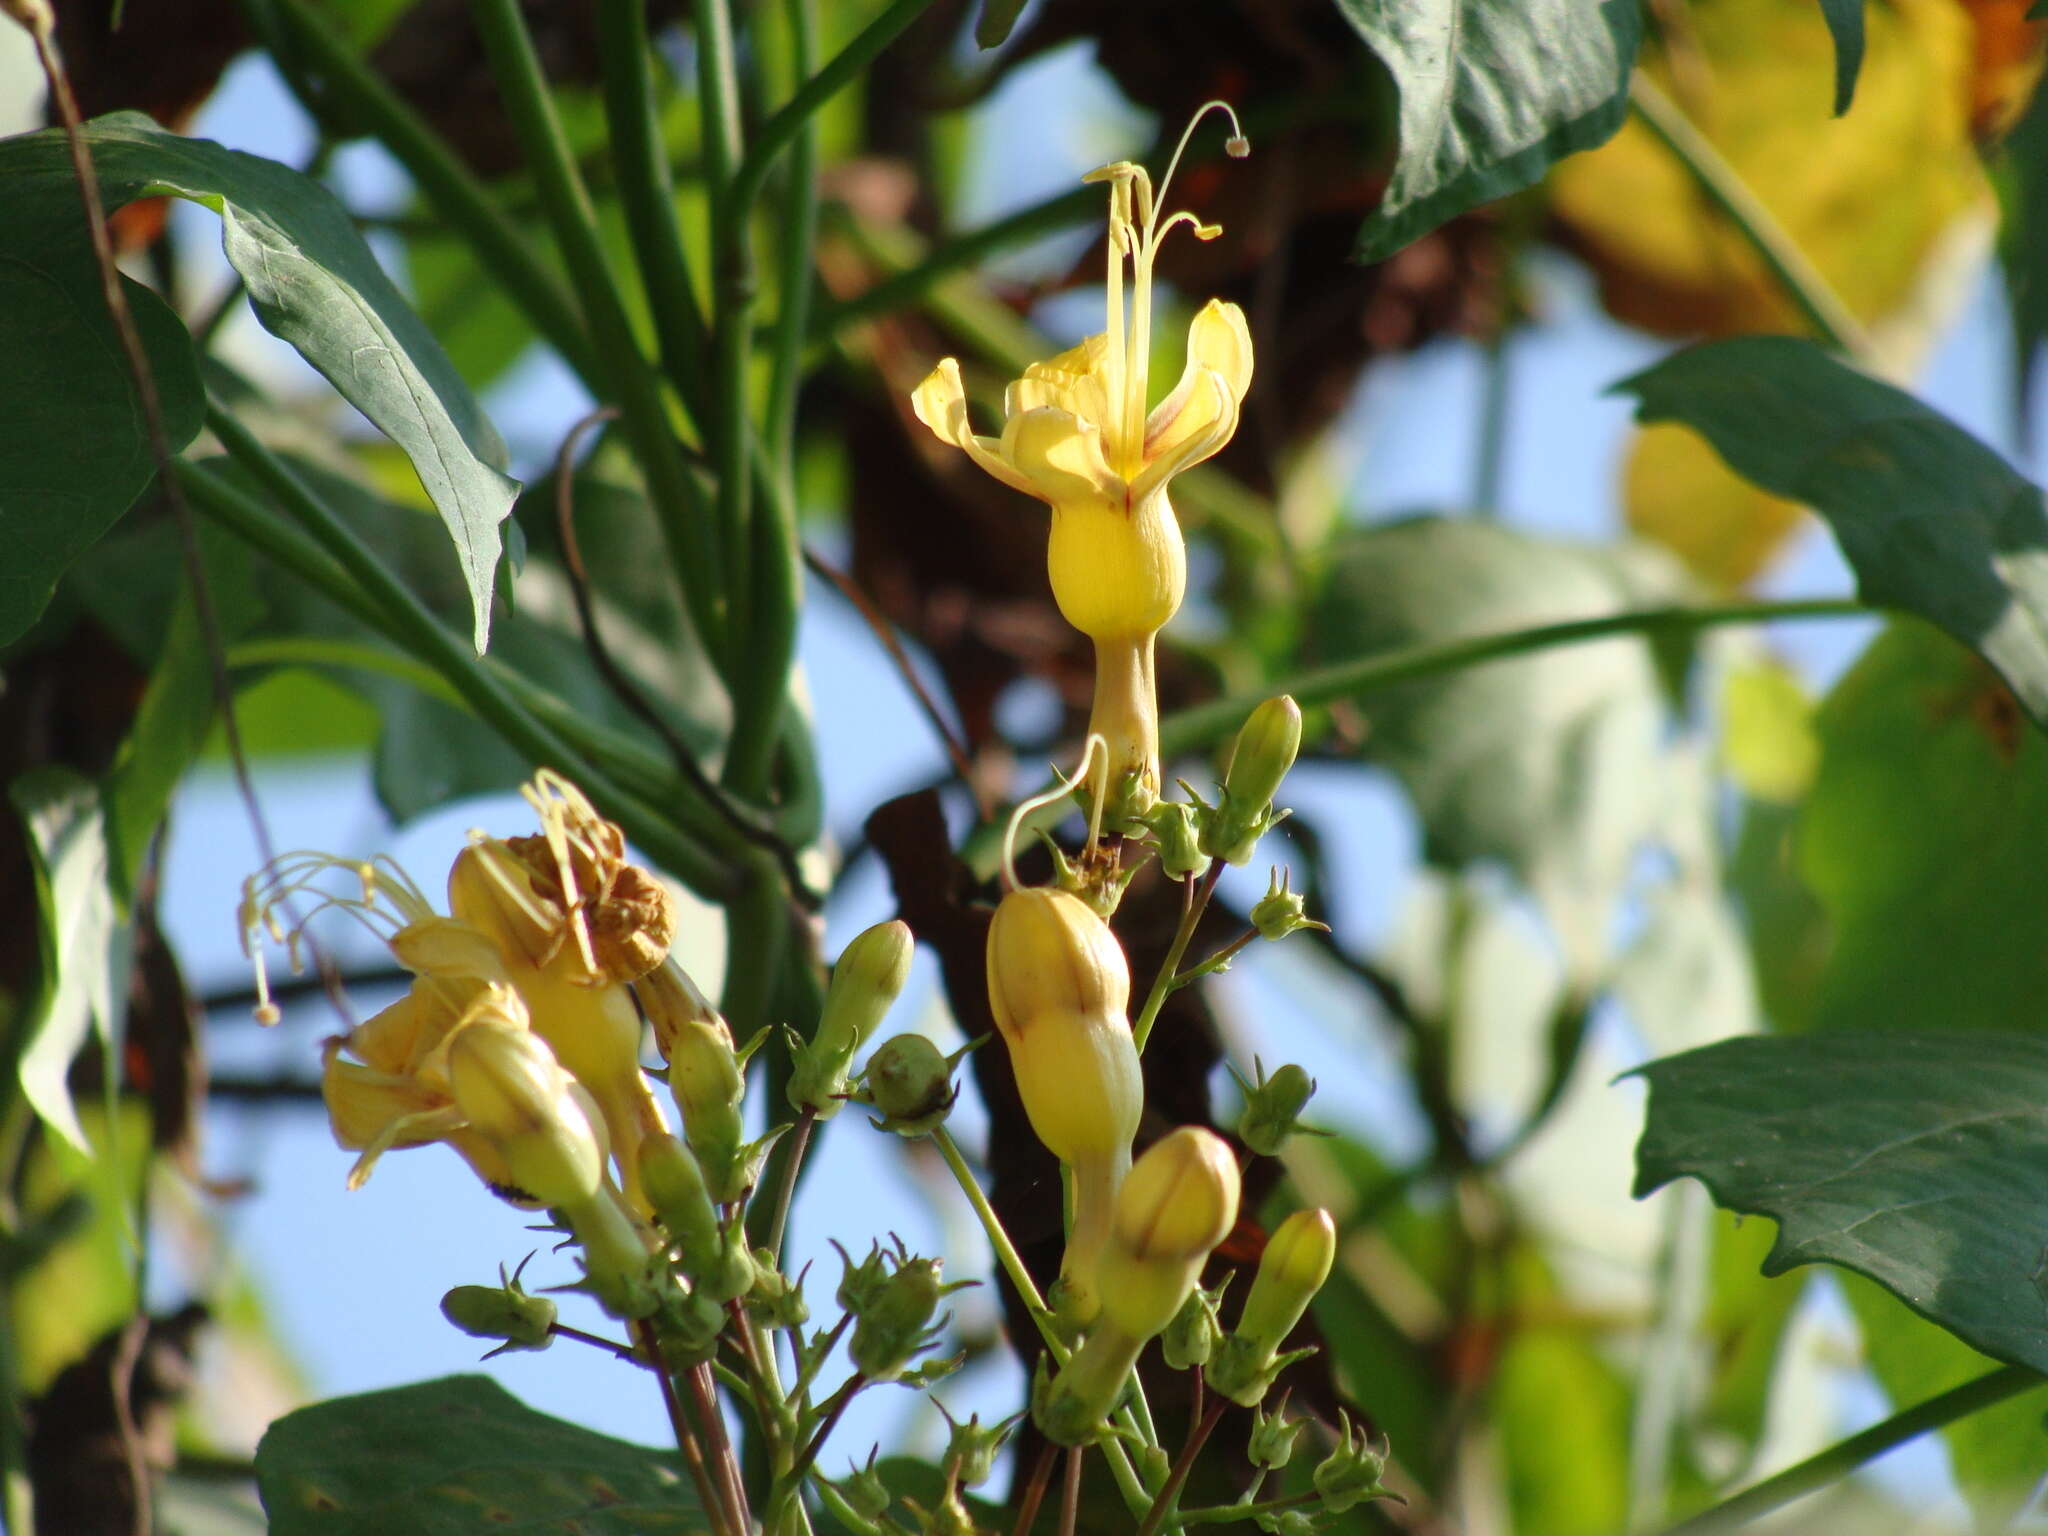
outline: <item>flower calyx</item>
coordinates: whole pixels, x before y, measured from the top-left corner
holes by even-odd
[[[441,1298],[440,1309],[451,1325],[470,1336],[503,1341],[481,1358],[486,1360],[507,1352],[541,1350],[552,1344],[557,1308],[549,1298],[528,1293],[519,1282],[531,1254],[508,1276],[500,1264],[498,1286],[464,1285],[453,1287]]]
[[[1298,1116],[1318,1087],[1300,1065],[1284,1064],[1268,1077],[1260,1060],[1254,1058],[1255,1080],[1247,1082],[1234,1066],[1228,1067],[1245,1099],[1235,1130],[1239,1139],[1258,1156],[1278,1156],[1291,1136],[1298,1134],[1326,1136],[1331,1132],[1303,1123]]]

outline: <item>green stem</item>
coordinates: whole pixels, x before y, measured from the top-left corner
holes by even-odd
[[[1710,1509],[1667,1528],[1661,1536],[1702,1536],[1732,1530],[1804,1495],[1834,1483],[1880,1455],[1920,1435],[1958,1421],[2043,1384],[2042,1374],[2023,1366],[2007,1365],[1906,1409],[1729,1498]]]
[[[1773,276],[1816,335],[1837,350],[1854,359],[1869,360],[1874,349],[1860,322],[1798,245],[1724,157],[1669,96],[1641,71],[1636,72],[1630,85],[1630,105],[1639,120],[1681,164],[1699,188],[1728,219]]]
[[[1229,1403],[1219,1394],[1192,1432],[1175,1460],[1166,1480],[1138,1528],[1137,1536],[1155,1536],[1165,1521],[1184,1484],[1197,1456],[1218,1424]]]
[[[1507,324],[1504,319],[1485,343],[1478,448],[1475,461],[1472,513],[1483,518],[1499,517],[1505,457],[1505,442],[1510,419],[1510,361]]]
[[[940,1125],[930,1135],[980,1221],[999,1262],[1025,1301],[1026,1307],[1056,1363],[1064,1364],[1069,1352],[1057,1333],[1054,1321],[1034,1281],[948,1130]]]
[[[1183,1511],[1176,1517],[1180,1526],[1232,1523],[1254,1519],[1258,1516],[1300,1506],[1321,1499],[1319,1493],[1311,1489],[1303,1492],[1250,1503],[1210,1506]]]
[[[701,427],[704,420],[699,384],[710,341],[693,285],[676,200],[674,182],[653,85],[650,43],[643,0],[599,0],[598,17],[605,106],[620,198],[653,317],[662,362],[671,383]]]
[[[745,218],[755,203],[777,158],[798,136],[826,101],[861,75],[870,63],[929,7],[933,0],[897,0],[854,38],[823,69],[812,75],[778,111],[762,123],[732,181],[727,216]]]
[[[986,256],[1087,221],[1098,214],[1102,196],[1095,186],[1083,186],[1051,197],[997,221],[949,239],[915,265],[892,275],[853,297],[824,307],[811,330],[815,340],[836,336],[851,324],[912,305],[942,277],[977,266]]]
[[[800,124],[790,147],[790,164],[784,180],[783,204],[777,221],[779,246],[778,299],[765,437],[772,460],[792,479],[797,404],[812,291],[817,218],[817,124],[814,112]],[[815,0],[785,0],[786,23],[791,35],[792,77],[803,82],[815,67]]]
[[[1167,715],[1159,722],[1163,756],[1191,751],[1239,729],[1249,712],[1277,692],[1290,693],[1304,708],[1531,652],[1627,634],[1677,632],[1772,621],[1866,617],[1878,610],[1850,598],[1745,602],[1715,607],[1674,606],[1635,610],[1511,631],[1412,645],[1304,672],[1244,695],[1230,696]]]
[[[701,498],[681,453],[657,375],[640,349],[598,231],[595,212],[557,114],[517,0],[471,0],[471,11],[482,36],[496,84],[542,198],[555,241],[572,275],[604,373],[603,400],[618,404],[668,545],[672,566],[694,626],[709,655],[721,662],[728,660],[730,640],[724,595],[706,573],[719,569],[718,531],[701,515]]]
[[[1142,1054],[1164,1002],[1175,986],[1179,966],[1220,878],[1223,867],[1222,861],[1212,859],[1202,877],[1188,877],[1182,915],[1168,954],[1163,961],[1140,1013],[1133,1025],[1133,1041],[1138,1052]]]
[[[368,131],[398,160],[416,185],[424,202],[463,235],[482,265],[593,393],[599,392],[595,365],[579,314],[567,288],[542,262],[520,231],[434,129],[406,104],[307,0],[244,0],[244,11],[267,14],[282,23],[291,44],[315,70],[330,102],[318,96],[301,102],[331,130]]]
[[[517,703],[500,679],[402,585],[293,472],[228,412],[209,404],[206,423],[230,454],[279,500],[382,618],[376,627],[396,633],[413,654],[443,676],[490,726],[535,764],[574,769],[592,795],[648,853],[701,894],[714,895],[731,890],[734,873],[726,861],[679,830],[670,819],[594,770],[562,737],[541,724]],[[208,509],[240,529],[249,526],[245,508],[236,508],[240,495],[202,469],[185,464],[181,477]]]
[[[817,1124],[817,1112],[807,1109],[800,1114],[790,1135],[791,1149],[778,1170],[767,1233],[767,1247],[770,1255],[779,1262],[787,1223],[800,1168]]]
[[[750,616],[753,626],[750,642],[736,661],[733,677],[734,722],[722,776],[733,792],[756,803],[765,801],[774,772],[778,739],[784,744],[786,758],[810,751],[793,740],[808,730],[788,701],[788,678],[795,658],[801,594],[801,544],[790,474],[766,461],[765,448],[756,437],[751,444],[760,507],[752,527]],[[786,838],[796,844],[811,840],[785,831]]]

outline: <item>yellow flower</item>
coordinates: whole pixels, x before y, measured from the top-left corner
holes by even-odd
[[[1109,746],[1109,761],[1096,792],[1116,791],[1113,819],[1143,813],[1159,789],[1153,635],[1178,611],[1186,585],[1185,548],[1166,487],[1174,475],[1220,451],[1234,432],[1254,363],[1249,331],[1237,305],[1212,299],[1193,317],[1182,378],[1158,405],[1151,405],[1150,380],[1153,266],[1160,241],[1182,223],[1206,240],[1221,232],[1180,211],[1161,219],[1149,177],[1137,164],[1120,162],[1089,174],[1110,185],[1106,331],[1051,359],[1031,365],[1006,391],[1001,436],[974,433],[957,360],[945,358],[913,393],[913,409],[924,424],[1001,482],[1045,502],[1053,509],[1047,563],[1056,601],[1067,620],[1096,642],[1097,688],[1091,727]],[[1126,324],[1126,261],[1130,264],[1129,318]]]

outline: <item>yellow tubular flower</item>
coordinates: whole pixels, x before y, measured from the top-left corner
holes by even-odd
[[[1118,1327],[1138,1340],[1153,1337],[1171,1322],[1197,1282],[1204,1262],[1236,1223],[1241,1180],[1235,1158],[1221,1138],[1202,1128],[1183,1126],[1155,1143],[1135,1164],[1117,1196],[1111,1236],[1100,1265],[1104,1315]]]
[[[1087,177],[1110,185],[1106,331],[1051,359],[1031,365],[1006,391],[1000,437],[973,432],[958,362],[944,358],[913,394],[912,405],[921,422],[999,481],[1049,504],[1052,514],[1047,566],[1062,615],[1096,643],[1097,687],[1090,727],[1110,746],[1107,770],[1098,770],[1097,794],[1110,793],[1112,820],[1142,814],[1159,795],[1153,637],[1181,606],[1186,580],[1185,548],[1166,487],[1175,474],[1217,453],[1231,439],[1253,370],[1252,344],[1243,314],[1235,304],[1211,299],[1191,323],[1185,367],[1177,386],[1153,407],[1149,387],[1153,266],[1162,237],[1183,223],[1205,240],[1221,232],[1183,212],[1161,218],[1148,174],[1136,164],[1119,161]],[[1129,265],[1129,324],[1125,318],[1126,261]]]
[[[1118,1187],[1130,1165],[1130,1148],[1143,1108],[1142,1076],[1128,1021],[1129,971],[1123,952],[1105,923],[1075,896],[1054,889],[1024,888],[1006,894],[992,921],[986,952],[991,1011],[1007,1045],[1021,1098],[1036,1135],[1071,1171],[1072,1211],[1061,1277],[1063,1309],[1078,1322],[1092,1319],[1098,1304],[1096,1276]]]

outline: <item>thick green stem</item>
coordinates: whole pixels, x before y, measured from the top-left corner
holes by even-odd
[[[1702,1512],[1666,1529],[1662,1536],[1706,1536],[1735,1529],[1795,1499],[1839,1481],[1878,1456],[1930,1430],[1939,1429],[2044,1384],[2043,1375],[2023,1366],[2005,1365],[1905,1410]]]
[[[294,474],[229,413],[210,406],[207,424],[231,455],[287,509],[320,548],[321,554],[360,591],[381,630],[395,633],[413,654],[440,674],[490,726],[534,763],[575,771],[593,796],[649,854],[700,893],[716,896],[732,889],[734,872],[726,861],[679,830],[670,819],[594,770],[570,744],[523,709],[496,674],[407,590]],[[250,520],[236,512],[240,494],[203,470],[186,464],[180,474],[206,509],[246,528]]]
[[[572,154],[516,0],[471,0],[471,10],[482,36],[500,94],[536,183],[557,245],[572,275],[604,375],[603,398],[619,405],[670,552],[672,566],[694,626],[708,653],[722,664],[729,664],[731,641],[724,594],[706,574],[719,568],[718,533],[701,514],[700,498],[679,447],[657,374],[640,349],[603,247],[593,207]]]
[[[1251,710],[1276,693],[1287,692],[1306,708],[1403,683],[1558,646],[1639,633],[1675,633],[1734,624],[1871,616],[1875,610],[1859,601],[1822,599],[1781,602],[1745,602],[1716,607],[1679,606],[1634,610],[1530,628],[1414,645],[1303,672],[1245,695],[1228,697],[1166,715],[1160,723],[1161,750],[1167,756],[1196,749],[1237,731]]]
[[[704,422],[701,373],[711,344],[693,285],[653,83],[652,55],[643,0],[599,0],[598,17],[605,104],[620,199],[651,308],[665,372],[701,428]]]
[[[767,446],[774,462],[783,469],[786,482],[792,480],[796,412],[812,292],[817,216],[817,127],[815,111],[802,120],[791,144],[778,226],[778,295],[766,429]],[[791,36],[792,76],[802,83],[815,68],[815,0],[785,0],[784,11]]]
[[[1872,342],[1858,320],[1794,240],[1728,162],[1668,95],[1639,70],[1630,85],[1630,106],[1648,131],[1663,144],[1751,247],[1817,336],[1848,357],[1867,361],[1873,354]]]
[[[401,163],[427,203],[470,244],[482,266],[496,279],[516,305],[594,393],[600,393],[594,359],[573,298],[483,186],[459,160],[442,137],[391,89],[307,0],[244,0],[244,10],[274,19],[331,97],[331,110],[320,98],[302,102],[332,129],[367,130]]]

